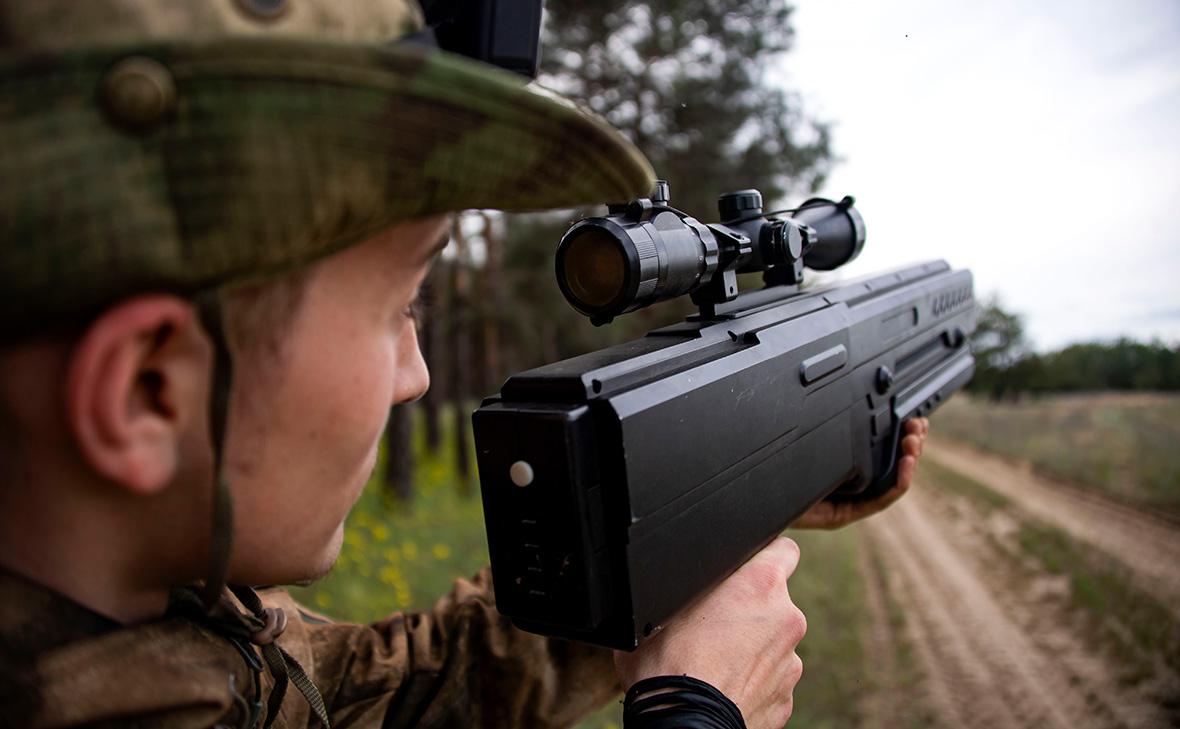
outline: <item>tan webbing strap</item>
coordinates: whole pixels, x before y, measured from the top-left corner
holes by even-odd
[[[260,643],[257,637],[262,631],[261,627],[253,636],[255,644],[260,644],[264,658],[275,680],[275,686],[268,701],[267,718],[263,728],[268,727],[277,715],[286,691],[288,680],[296,686],[307,701],[312,711],[325,729],[330,729],[330,722],[322,696],[299,662],[276,643],[277,633],[265,637],[266,642]],[[271,624],[270,615],[255,592],[247,586],[230,586],[231,591],[264,627]],[[273,608],[268,610],[277,610],[281,613],[281,609]]]

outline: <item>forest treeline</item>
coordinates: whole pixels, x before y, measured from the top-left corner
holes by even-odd
[[[1141,342],[1125,338],[1107,342],[1078,343],[1045,353],[1034,352],[1027,346],[1022,317],[1006,310],[996,298],[981,306],[977,329],[972,339],[972,345],[977,361],[976,374],[967,389],[994,399],[1012,398],[1025,394],[1082,391],[1115,390],[1180,391],[1180,346],[1169,346],[1159,341]]]

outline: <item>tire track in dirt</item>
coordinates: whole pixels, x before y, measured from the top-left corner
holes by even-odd
[[[957,443],[931,438],[927,445],[925,457],[968,477],[1006,497],[1027,513],[1067,532],[1072,538],[1095,547],[1124,564],[1134,577],[1137,586],[1146,593],[1156,597],[1180,617],[1180,528],[1161,518],[1129,507],[1075,487],[1069,487],[1039,476],[1027,469]]]
[[[965,543],[943,516],[935,514],[934,497],[917,490],[890,510],[865,523],[867,547],[881,556],[889,583],[888,594],[902,606],[913,652],[923,674],[922,697],[938,718],[940,727],[1023,727],[1046,729],[1149,726],[1141,722],[1142,713],[1120,704],[1112,676],[1100,659],[1085,654],[1085,637],[1030,630],[1030,625],[1054,625],[1057,615],[1029,615],[1040,608],[1035,600],[1028,600],[985,573],[970,542]]]

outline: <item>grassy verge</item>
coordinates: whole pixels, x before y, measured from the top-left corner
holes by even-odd
[[[306,588],[292,589],[294,597],[340,620],[363,622],[375,620],[395,610],[420,610],[429,608],[438,597],[449,591],[454,579],[471,576],[488,562],[481,504],[474,486],[472,496],[462,497],[457,487],[460,480],[451,463],[452,444],[445,444],[437,457],[426,452],[423,442],[416,443],[417,465],[413,503],[403,505],[390,499],[375,476],[346,520],[344,544],[337,564],[326,578]],[[383,458],[374,473],[383,473]]]
[[[1037,557],[1049,573],[1069,576],[1071,602],[1091,616],[1090,624],[1097,634],[1112,650],[1123,669],[1121,679],[1128,683],[1136,683],[1154,673],[1149,656],[1158,653],[1173,670],[1180,670],[1180,628],[1164,605],[1132,585],[1127,571],[1109,558],[1080,545],[1061,531],[1039,525],[1023,523],[1017,536],[1021,548]]]
[[[1173,669],[1180,669],[1180,626],[1165,605],[1133,584],[1126,568],[1112,558],[1075,541],[1066,532],[1020,514],[1013,509],[1008,512],[1020,522],[1013,544],[998,545],[1006,555],[1014,546],[1022,554],[1033,558],[1040,569],[1053,575],[1063,575],[1069,578],[1069,604],[1086,616],[1087,626],[1093,634],[1111,653],[1123,670],[1121,676],[1125,682],[1136,683],[1152,674],[1152,656],[1158,656]],[[997,509],[1006,509],[1012,505],[1009,500],[970,478],[931,462],[922,465],[925,482],[934,488],[967,498],[985,517]]]
[[[974,480],[942,465],[935,461],[926,460],[921,463],[921,476],[923,484],[928,483],[941,491],[964,497],[987,516],[998,509],[1005,509],[1012,506],[1011,500],[1002,494],[986,487]]]
[[[1180,394],[1145,394],[1123,395],[1098,393],[1048,397],[1017,402],[996,403],[978,398],[957,397],[936,413],[934,425],[938,433],[1007,457],[1026,461],[1047,474],[1096,489],[1112,497],[1180,515],[1180,453],[1174,445],[1180,441]]]
[[[848,529],[832,532],[791,531],[787,534],[798,542],[802,555],[799,567],[789,583],[792,600],[802,609],[808,620],[808,632],[798,650],[804,662],[805,673],[795,693],[795,707],[791,725],[816,729],[857,726],[861,723],[859,695],[872,685],[870,669],[865,663],[863,642],[868,618],[864,610],[864,584],[858,561],[858,534]]]
[[[864,669],[869,676],[868,689],[883,698],[878,703],[889,707],[888,715],[874,718],[870,725],[893,727],[900,729],[929,729],[938,723],[932,709],[919,699],[924,677],[908,633],[905,611],[890,587],[888,577],[888,570],[879,554],[870,550],[868,554],[869,574],[865,575],[865,580],[873,580],[886,610],[890,647],[893,651],[892,662],[887,673],[882,667],[865,664]]]

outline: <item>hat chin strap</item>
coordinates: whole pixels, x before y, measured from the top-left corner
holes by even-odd
[[[211,521],[212,527],[208,570],[201,596],[206,611],[211,610],[217,603],[226,586],[233,538],[233,504],[224,464],[224,451],[230,393],[233,375],[233,363],[225,333],[219,290],[213,289],[196,296],[195,303],[200,319],[213,344],[214,354],[209,413],[211,442],[213,454],[214,480]]]

